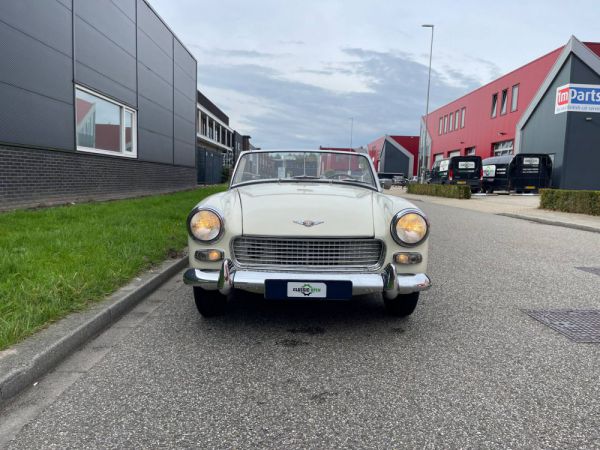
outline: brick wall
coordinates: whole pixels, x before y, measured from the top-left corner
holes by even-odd
[[[130,197],[183,190],[196,186],[196,169],[192,168],[133,160],[122,158],[69,152],[0,146],[0,210],[94,200],[100,200]]]

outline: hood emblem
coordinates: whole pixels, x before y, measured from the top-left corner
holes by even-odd
[[[299,220],[294,220],[293,223],[294,223],[305,226],[306,227],[311,227],[324,223],[324,221],[316,220],[307,220],[301,219]]]

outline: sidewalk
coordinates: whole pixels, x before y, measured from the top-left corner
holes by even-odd
[[[539,195],[483,195],[476,194],[469,200],[462,200],[420,195],[407,194],[404,189],[394,187],[389,192],[393,195],[399,196],[411,201],[430,203],[473,210],[481,212],[500,215],[554,225],[600,233],[600,217],[588,215],[561,212],[538,209],[539,205]]]

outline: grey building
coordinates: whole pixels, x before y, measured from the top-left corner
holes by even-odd
[[[229,125],[229,117],[204,94],[198,90],[197,95],[197,121],[196,150],[198,167],[197,178],[198,183],[205,184],[221,183],[223,176],[223,168],[231,168],[234,162],[233,141],[234,132]]]
[[[569,189],[585,189],[596,190],[600,189],[600,177],[597,172],[600,165],[600,62],[600,44],[585,44],[572,37],[562,51],[518,123],[516,129],[515,153],[549,153],[553,161],[553,175],[552,186]]]
[[[399,173],[403,174],[407,177],[411,177],[417,174],[417,166],[419,143],[419,136],[411,136],[385,135],[368,144],[367,149],[369,156],[372,160],[377,171],[381,173]]]
[[[2,0],[0,4],[0,170],[0,209],[79,200],[124,197],[189,188],[196,184],[195,157],[196,129],[196,60],[145,0]]]

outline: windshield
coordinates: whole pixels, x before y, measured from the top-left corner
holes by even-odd
[[[375,180],[369,161],[365,155],[352,152],[342,153],[309,151],[303,152],[281,151],[271,152],[252,152],[244,154],[239,159],[231,185],[268,181],[313,182],[345,183],[359,185],[378,190],[378,185]]]

